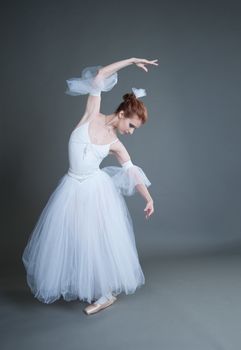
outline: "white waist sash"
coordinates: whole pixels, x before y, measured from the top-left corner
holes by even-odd
[[[67,174],[72,177],[80,181],[83,181],[93,176],[102,170],[99,168],[89,173],[76,174],[71,171],[71,169],[69,169]]]

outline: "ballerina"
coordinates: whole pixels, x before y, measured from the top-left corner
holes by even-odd
[[[147,72],[146,64],[158,65],[157,60],[150,61],[145,59],[132,58],[113,63],[106,66],[95,66],[87,67],[83,70],[80,78],[72,78],[67,81],[68,88],[65,93],[74,96],[88,94],[85,111],[78,124],[71,133],[68,144],[69,166],[67,173],[61,177],[55,189],[48,200],[29,238],[23,253],[22,258],[27,274],[27,282],[34,296],[43,303],[51,303],[62,297],[67,301],[78,299],[90,303],[83,311],[88,315],[93,314],[113,304],[119,294],[124,291],[127,295],[133,292],[146,282],[140,265],[135,242],[132,220],[124,198],[133,194],[138,191],[146,201],[146,205],[144,209],[146,220],[154,213],[154,205],[153,200],[147,188],[151,183],[142,169],[133,162],[126,148],[118,138],[117,133],[130,135],[147,121],[148,117],[147,110],[140,98],[146,95],[145,89],[132,88],[132,93],[126,93],[123,97],[123,101],[112,114],[105,115],[100,112],[101,92],[111,90],[118,81],[117,71],[131,64],[135,64]],[[101,161],[110,154],[115,156],[121,166],[109,166],[100,168]]]

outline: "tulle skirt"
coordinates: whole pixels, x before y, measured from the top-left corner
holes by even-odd
[[[62,297],[67,301],[78,299],[89,303],[110,292],[115,296],[124,291],[127,295],[134,293],[136,289],[145,283],[144,275],[139,262],[134,236],[132,220],[123,196],[116,188],[110,176],[104,171],[100,169],[95,175],[82,181],[65,174],[59,181],[56,188],[49,198],[29,238],[23,253],[22,258],[27,274],[27,282],[32,292],[37,299],[45,303],[51,303]]]

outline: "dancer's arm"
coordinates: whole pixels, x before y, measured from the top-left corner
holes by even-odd
[[[148,71],[146,67],[144,66],[147,64],[158,65],[157,60],[150,60],[138,58],[131,58],[127,59],[121,60],[111,64],[104,66],[99,70],[99,74],[103,76],[103,77],[107,77],[112,74],[123,68],[133,64],[135,64],[139,67],[143,69],[147,72]]]
[[[101,95],[97,96],[96,96],[89,94],[87,100],[85,109],[83,117],[81,119],[83,120],[84,118],[87,122],[88,119],[92,119],[92,118],[100,113],[101,101]]]
[[[147,72],[149,70],[144,66],[149,64],[154,65],[158,65],[157,60],[150,60],[139,58],[131,58],[127,59],[121,60],[105,66],[99,69],[98,73],[95,78],[97,85],[99,80],[104,79],[115,73],[119,70],[130,65],[135,64],[139,67],[143,69]],[[100,111],[101,101],[101,96],[96,96],[89,94],[87,101],[85,110],[84,114],[81,118],[81,120],[86,121],[86,120],[94,118]]]
[[[122,60],[100,68],[94,80],[98,83],[98,80],[104,79],[112,74],[116,72],[120,69],[137,62],[137,59],[133,58],[128,59]],[[96,96],[89,94],[87,99],[86,106],[84,113],[84,114],[81,118],[81,122],[84,122],[89,120],[93,118],[100,113],[101,99],[101,94],[100,96]]]
[[[98,82],[99,79],[104,79],[114,73],[118,71],[118,70],[134,63],[135,58],[129,58],[131,59],[127,59],[119,61],[103,67],[99,69],[98,73],[94,79]],[[94,96],[90,94],[89,94],[86,105],[85,111],[83,117],[80,119],[85,120],[91,119],[93,115],[99,114],[100,110],[101,100],[101,96]]]
[[[112,153],[116,158],[120,165],[123,166],[124,163],[131,160],[130,154],[128,152],[126,148],[121,141],[119,141],[115,143],[112,145],[111,155]],[[136,187],[138,191],[145,199],[147,203],[150,202],[154,203],[153,202],[153,200],[147,188],[144,184],[137,184]],[[138,177],[138,172],[137,175]]]
[[[82,121],[84,122],[89,120],[93,118],[100,113],[101,101],[101,92],[99,95],[95,95],[90,93],[88,96],[85,109],[84,114],[81,118]],[[99,74],[99,70],[98,73],[94,79],[93,82],[94,84],[96,80],[97,85],[99,80],[99,79],[103,79],[103,76]]]
[[[144,177],[149,181],[143,173],[142,169],[132,163],[131,158],[127,150],[123,144],[120,141],[113,144],[112,147],[111,154],[114,154],[117,160],[123,168],[123,176],[128,178],[122,182],[126,184],[126,187],[128,182],[132,188],[134,182],[136,189],[146,201],[146,205],[144,209],[146,220],[154,213],[154,205],[153,200],[149,192],[145,183]]]
[[[131,59],[127,59],[119,61],[103,67],[99,69],[98,73],[94,79],[98,82],[99,79],[104,79],[112,74],[116,72],[120,69],[132,64],[135,62],[135,58],[129,58]],[[101,96],[94,96],[90,94],[89,93],[88,97],[84,114],[81,118],[81,120],[86,121],[89,119],[91,119],[100,112],[101,98]]]

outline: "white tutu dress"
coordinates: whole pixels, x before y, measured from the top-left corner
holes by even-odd
[[[27,274],[27,282],[32,292],[37,299],[45,303],[51,303],[62,297],[67,301],[79,299],[90,303],[111,292],[114,296],[124,291],[127,294],[134,293],[136,289],[145,283],[144,275],[139,262],[134,236],[132,220],[124,199],[124,195],[133,195],[136,191],[135,185],[141,183],[147,186],[151,184],[141,168],[133,164],[130,159],[121,166],[109,166],[100,168],[100,162],[109,155],[110,144],[99,145],[91,143],[88,131],[88,121],[72,131],[68,142],[69,160],[69,168],[66,174],[58,181],[57,186],[48,200],[29,238],[23,253],[22,258]],[[67,81],[69,89],[66,93],[74,95],[89,93],[95,95],[111,89],[117,83],[117,72],[98,84],[92,82],[99,66],[85,68],[82,72],[82,77]]]

